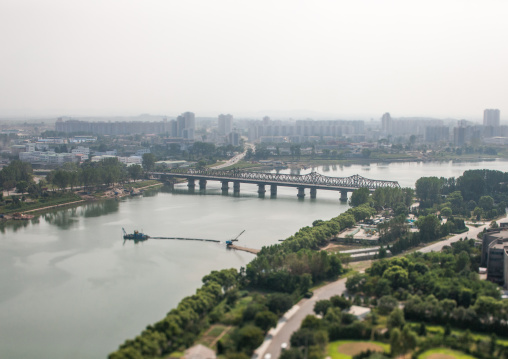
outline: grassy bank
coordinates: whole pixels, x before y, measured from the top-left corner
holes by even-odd
[[[35,200],[28,202],[24,202],[20,201],[17,205],[13,203],[0,206],[0,214],[10,214],[18,212],[26,212],[53,206],[57,206],[62,205],[73,202],[81,201],[83,199],[78,195],[71,192],[60,193],[59,192],[48,194],[48,197],[41,197]]]

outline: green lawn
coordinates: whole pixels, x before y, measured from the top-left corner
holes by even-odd
[[[338,348],[343,345],[349,345],[349,350],[352,346],[358,351],[354,355],[358,354],[359,352],[366,351],[369,347],[374,345],[383,348],[384,352],[389,353],[390,351],[390,345],[385,343],[374,341],[366,341],[344,340],[335,341],[328,344],[328,348],[327,355],[332,359],[351,359],[353,356],[348,354],[339,352]]]
[[[220,325],[215,325],[207,334],[207,336],[216,337],[220,335],[226,328],[226,326]]]
[[[444,334],[444,327],[437,325],[426,325],[426,329],[428,333],[435,334]],[[480,340],[486,341],[490,341],[490,336],[485,334],[475,333],[477,332],[471,332],[472,338],[477,341]],[[497,338],[497,344],[499,345],[508,346],[508,340],[504,338]],[[459,336],[464,334],[465,330],[452,329],[451,333],[454,335]],[[411,323],[413,329],[417,332],[420,324],[418,323]]]
[[[0,206],[0,213],[4,214],[8,214],[17,212],[21,212],[57,205],[59,205],[71,202],[80,201],[82,197],[70,192],[65,193],[61,193],[53,194],[49,197],[41,197],[33,202],[26,203],[22,202],[18,205],[11,204],[5,205]]]
[[[157,184],[161,184],[162,186],[162,183],[156,180],[144,180],[146,181],[131,182],[124,185],[125,188],[139,188]]]
[[[456,359],[475,359],[475,357],[462,353],[462,352],[444,348],[434,348],[436,349],[431,349],[423,353],[418,356],[418,359],[425,359],[429,358],[432,354],[435,354],[448,355]]]

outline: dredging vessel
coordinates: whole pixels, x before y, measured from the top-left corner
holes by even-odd
[[[142,233],[137,230],[134,231],[134,233],[126,233],[125,229],[123,227],[122,229],[124,234],[123,238],[126,239],[138,241],[142,241],[146,240],[150,238],[147,234]]]

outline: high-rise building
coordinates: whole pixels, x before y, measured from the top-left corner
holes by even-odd
[[[484,111],[483,124],[485,126],[491,126],[498,127],[500,124],[500,110],[498,109],[485,109]]]
[[[429,126],[425,128],[425,136],[424,138],[426,142],[430,142],[434,143],[441,142],[448,142],[450,136],[449,131],[449,127],[445,126]]]
[[[391,113],[385,113],[382,117],[381,121],[382,123],[382,131],[388,133],[392,131],[392,120],[390,114]]]
[[[233,116],[230,114],[225,115],[221,113],[218,117],[218,131],[219,135],[228,135],[231,131],[232,133],[233,125]]]
[[[186,112],[181,115],[177,117],[177,137],[181,137],[187,139],[194,139],[195,123],[195,114],[191,112]]]

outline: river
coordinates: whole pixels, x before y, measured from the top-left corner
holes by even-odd
[[[157,190],[146,192],[143,197],[106,201],[46,213],[26,222],[3,224],[0,228],[0,358],[104,358],[126,339],[134,337],[148,325],[160,319],[185,296],[192,294],[201,283],[201,278],[212,270],[245,266],[253,258],[252,254],[226,249],[224,241],[235,237],[244,229],[238,245],[255,248],[276,243],[317,219],[329,219],[347,210],[348,206],[339,202],[340,193],[332,191],[317,191],[317,199],[296,199],[296,188],[279,188],[276,199],[258,197],[256,186],[242,184],[240,196],[222,195],[219,182],[208,182],[206,193],[189,193],[185,184],[178,184],[173,191]],[[346,176],[357,174],[373,179],[396,180],[403,186],[413,186],[417,178],[424,176],[460,176],[465,169],[484,168],[506,171],[508,162],[490,161],[479,163],[403,163],[320,167],[298,171],[303,175],[314,170],[328,176]],[[152,239],[136,244],[122,239],[122,226],[130,233],[135,229],[143,230],[151,236],[217,239],[220,243]]]

